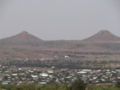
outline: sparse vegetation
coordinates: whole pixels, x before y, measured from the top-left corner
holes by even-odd
[[[28,85],[0,85],[0,90],[120,90],[120,88],[117,87],[112,85],[111,86],[109,85],[89,85],[84,87],[84,84],[82,87],[82,85],[77,83],[77,85],[72,85],[71,89],[70,87],[69,89],[68,85],[64,84],[56,84],[42,85],[34,85],[36,84],[32,85],[30,84]]]

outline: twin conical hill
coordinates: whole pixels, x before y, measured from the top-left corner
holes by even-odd
[[[25,31],[24,31],[20,33],[14,36],[13,36],[3,39],[0,40],[0,44],[7,45],[13,44],[16,45],[41,45],[42,42],[43,44],[43,40],[38,38],[38,37],[35,36]],[[101,41],[105,42],[120,41],[120,37],[117,36],[106,30],[103,30],[90,37],[82,41],[88,41],[86,42],[91,41],[89,42],[94,41],[100,42],[98,41],[102,42]],[[59,40],[56,42],[55,40],[54,42],[59,43],[60,41]],[[42,45],[47,45],[45,43]]]

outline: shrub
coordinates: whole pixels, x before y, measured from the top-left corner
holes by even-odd
[[[76,80],[70,85],[69,90],[85,90],[87,85],[88,84],[84,83],[85,82],[80,79],[78,79]]]

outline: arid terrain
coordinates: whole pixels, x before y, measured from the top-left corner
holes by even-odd
[[[119,66],[120,58],[120,37],[117,36],[106,30],[102,30],[96,34],[86,39],[82,40],[57,40],[49,41],[40,39],[37,37],[25,31],[24,31],[17,35],[6,38],[0,40],[0,61],[3,62],[9,62],[14,60],[18,60],[20,61],[24,60],[48,61],[56,61],[60,62],[61,61],[66,62],[64,61],[75,62],[86,62],[91,61],[92,63],[94,62],[98,64],[99,64],[99,62],[105,63],[107,65],[108,62],[110,66]]]

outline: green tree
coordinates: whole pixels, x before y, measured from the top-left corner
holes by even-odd
[[[69,90],[85,90],[87,85],[88,84],[84,83],[85,82],[80,79],[78,79],[76,80],[70,85]]]
[[[116,87],[120,88],[120,79],[118,82],[117,80]]]

